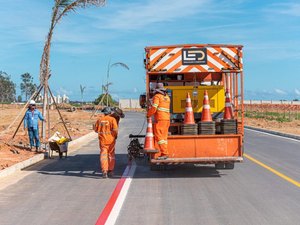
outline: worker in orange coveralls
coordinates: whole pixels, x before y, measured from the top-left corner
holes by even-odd
[[[100,161],[102,172],[103,178],[112,177],[113,177],[113,172],[115,164],[115,146],[118,133],[118,126],[117,122],[115,118],[111,116],[112,112],[110,107],[105,107],[102,111],[103,115],[105,116],[99,118],[95,124],[94,128],[96,133],[98,133],[99,142],[100,150]]]
[[[147,113],[147,117],[151,117],[153,114],[155,122],[153,127],[154,133],[155,143],[158,148],[160,152],[160,156],[156,159],[167,159],[168,157],[168,141],[167,143],[168,132],[170,124],[170,98],[167,93],[166,89],[164,87],[163,83],[157,83],[156,89],[154,90],[154,94],[152,106],[150,108]]]

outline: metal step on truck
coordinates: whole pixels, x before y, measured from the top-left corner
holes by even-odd
[[[157,83],[163,83],[171,99],[170,110],[171,115],[168,139],[168,146],[169,158],[162,160],[157,159],[159,153],[148,153],[150,160],[150,165],[177,164],[191,163],[196,164],[215,164],[216,169],[234,169],[234,163],[243,161],[244,127],[244,107],[243,103],[244,97],[243,91],[244,87],[242,45],[208,44],[186,44],[182,45],[158,46],[145,47],[146,89],[145,95],[140,95],[140,105],[145,108],[148,102],[152,97],[152,91],[155,87]],[[186,111],[186,97],[188,92],[190,95],[192,108],[195,122],[195,126],[188,126],[184,124],[184,118]],[[212,120],[210,123],[201,121],[203,106],[204,93],[208,93],[208,98]],[[224,118],[225,109],[230,106],[232,113],[232,118]],[[225,101],[226,95],[230,96],[230,101]]]

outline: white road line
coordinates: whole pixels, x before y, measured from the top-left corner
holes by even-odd
[[[250,131],[263,134],[275,137],[284,139],[289,140],[290,140],[300,143],[300,140],[292,139],[294,138],[285,137],[273,134],[268,133],[261,131],[254,130],[246,128],[243,129],[245,129],[249,131]]]
[[[133,160],[131,167],[132,168],[128,167],[126,168],[127,170],[130,168],[130,170],[125,182],[120,193],[108,218],[105,224],[110,225],[116,224],[115,223],[121,210],[122,206],[124,202],[130,186],[132,180],[136,169],[136,164]],[[124,171],[124,174],[126,174],[126,171]]]

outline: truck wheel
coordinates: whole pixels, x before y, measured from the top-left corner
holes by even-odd
[[[49,147],[48,156],[48,158],[51,159],[52,157],[52,151]]]
[[[225,163],[225,169],[234,169],[234,163]]]
[[[225,163],[216,163],[215,165],[215,169],[224,169],[225,167]]]
[[[150,164],[150,170],[153,171],[161,171],[165,169],[165,166],[164,165],[154,164]]]

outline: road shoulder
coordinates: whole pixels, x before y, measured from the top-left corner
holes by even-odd
[[[24,171],[22,170],[37,163],[45,159],[47,155],[47,154],[42,153],[34,156],[24,161],[13,165],[1,171],[0,172],[0,190],[1,190],[18,181],[33,172],[31,171]],[[97,138],[97,134],[95,132],[91,132],[69,143],[69,147],[68,152],[69,153],[75,152],[77,150],[82,146],[87,143]]]

